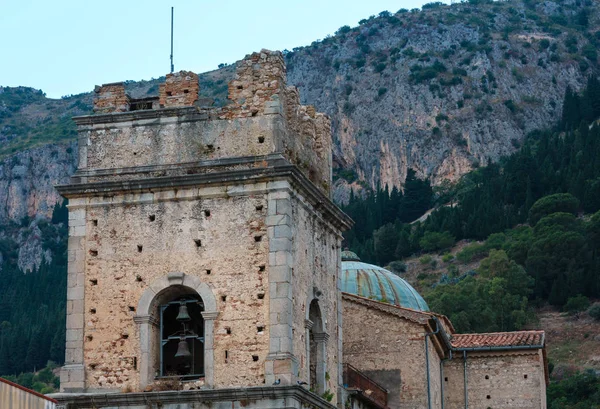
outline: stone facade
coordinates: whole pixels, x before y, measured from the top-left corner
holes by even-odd
[[[115,85],[101,86],[94,106],[102,115],[75,118],[79,132],[79,167],[70,184],[58,188],[69,201],[70,220],[66,363],[61,374],[61,391],[70,392],[142,391],[160,387],[155,378],[160,365],[159,322],[158,308],[175,290],[198,295],[204,304],[204,377],[186,385],[193,388],[236,388],[276,384],[314,383],[319,392],[331,394],[335,404],[341,382],[340,361],[341,307],[339,285],[341,234],[351,221],[330,202],[331,170],[331,136],[327,117],[299,104],[298,93],[285,86],[285,69],[281,54],[262,50],[239,63],[238,76],[230,85],[231,106],[212,110],[193,106],[199,94],[196,74],[185,72],[169,75],[160,90],[161,109],[126,110],[122,89]],[[316,379],[311,379],[311,366],[315,368]]]
[[[378,302],[370,301],[359,303],[351,297],[344,296],[343,303],[344,326],[343,339],[343,361],[354,366],[388,390],[388,406],[392,409],[428,409],[425,339],[428,325],[428,317],[424,320],[413,320],[396,316],[368,305],[377,306]],[[431,387],[434,391],[432,408],[440,408],[439,383],[439,371],[440,355],[437,351],[433,341],[428,337]]]
[[[444,317],[385,304],[345,293],[343,299],[344,330],[343,335],[343,359],[388,390],[388,406],[392,409],[421,409],[438,408],[459,409],[467,407],[465,400],[470,408],[501,408],[546,409],[546,396],[547,370],[543,345],[469,346],[456,346],[452,343],[454,338],[465,335],[455,334],[450,322]],[[489,335],[506,339],[520,333],[498,333]],[[535,338],[540,335],[540,331],[533,331]],[[429,361],[429,375],[426,370]]]
[[[541,349],[529,351],[516,351],[467,353],[466,358],[467,399],[469,408],[508,408],[537,409],[546,407],[546,385],[544,361]],[[444,367],[445,385],[445,407],[449,409],[461,409],[465,407],[465,376],[464,355],[460,354],[450,361],[446,362]]]

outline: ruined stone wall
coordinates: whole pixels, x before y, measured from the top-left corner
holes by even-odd
[[[294,164],[329,198],[331,189],[332,143],[330,121],[326,115],[316,112],[314,107],[301,105],[296,87],[286,87],[285,64],[281,53],[262,50],[238,62],[236,76],[229,84],[230,106],[212,109],[191,107],[198,98],[198,76],[186,71],[167,75],[166,83],[160,85],[160,106],[166,108],[189,108],[178,112],[168,112],[145,110],[128,113],[116,122],[98,124],[82,118],[79,124],[80,136],[84,137],[88,168],[110,168],[195,161],[199,160],[261,155],[277,152],[282,153]],[[108,84],[98,87],[94,110],[99,113],[129,112],[129,101],[122,84]]]
[[[123,83],[111,83],[109,84],[105,84],[101,86],[97,86],[95,89],[94,107],[93,108],[94,112],[99,114],[117,112],[124,112],[129,111],[130,106],[129,103],[129,97],[126,95],[124,85]]]
[[[229,98],[233,103],[221,111],[219,117],[225,119],[251,117],[265,115],[279,115],[285,119],[286,132],[282,132],[277,139],[276,150],[282,153],[302,170],[316,186],[328,195],[331,187],[332,143],[330,120],[325,114],[317,113],[314,107],[301,105],[297,88],[293,87],[286,87],[286,70],[282,53],[263,50],[259,53],[254,53],[238,62],[236,77],[229,84]]]
[[[467,357],[467,368],[468,402],[470,408],[503,408],[542,409],[546,408],[544,368],[541,351],[530,351],[495,353],[491,352],[478,354],[470,353]],[[464,409],[464,362],[461,356],[456,356],[453,360],[446,362],[444,366],[445,387],[445,407],[449,409]]]
[[[332,178],[332,148],[331,125],[330,119],[325,114],[317,113],[314,107],[301,105],[297,88],[289,86],[285,91],[284,110],[288,132],[283,135],[281,151],[308,176],[313,183],[326,192],[330,190]]]
[[[388,406],[393,409],[427,409],[426,363],[424,341],[424,326],[399,317],[343,299],[343,361],[352,365],[389,390]],[[437,391],[439,383],[434,378],[439,378],[439,357],[431,342],[429,348],[433,407],[438,407],[441,403]]]
[[[111,389],[128,387],[139,388],[138,372],[133,368],[135,358],[140,362],[139,337],[133,318],[141,295],[150,283],[172,271],[196,276],[209,285],[215,296],[219,313],[214,325],[214,387],[263,385],[264,362],[269,346],[268,298],[258,299],[268,286],[268,239],[258,241],[254,238],[265,235],[264,221],[266,209],[265,194],[223,197],[224,187],[194,189],[89,199],[86,214],[85,260],[84,355],[87,388]],[[239,192],[245,189],[264,191],[267,185],[261,186],[229,187]],[[256,362],[253,355],[260,357]]]
[[[159,85],[159,102],[161,107],[176,107],[191,106],[198,100],[199,90],[199,82],[198,75],[189,71],[182,71],[175,73],[170,73],[166,75],[165,83]]]
[[[251,117],[259,115],[281,113],[281,94],[285,87],[286,77],[286,70],[283,55],[279,52],[272,52],[268,50],[261,50],[261,52],[252,53],[237,63],[235,78],[228,85],[228,97],[232,104],[225,108],[221,114],[221,118],[230,118]]]
[[[328,337],[326,341],[326,373],[324,390],[334,394],[334,404],[337,400],[337,391],[340,380],[339,365],[341,358],[341,351],[338,344],[338,340],[341,333],[341,323],[338,318],[338,312],[340,292],[339,287],[339,272],[341,268],[340,254],[341,242],[339,238],[317,212],[300,197],[293,202],[292,213],[294,229],[293,233],[294,239],[293,247],[294,261],[293,279],[294,287],[292,306],[293,315],[294,352],[299,362],[299,378],[306,382],[311,382],[308,373],[308,363],[317,359],[314,355],[308,358],[306,343],[307,333],[305,323],[309,316],[308,312],[311,301],[316,299],[320,307],[324,326],[324,330]]]

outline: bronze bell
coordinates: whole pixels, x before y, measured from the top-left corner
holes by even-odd
[[[183,303],[181,304],[180,305],[178,315],[176,318],[177,321],[190,321],[191,319],[187,309],[187,305]]]
[[[187,341],[183,338],[181,338],[178,344],[178,348],[176,354],[175,353],[175,358],[187,358],[191,357],[191,355]]]

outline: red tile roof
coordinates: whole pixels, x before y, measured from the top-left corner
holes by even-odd
[[[467,348],[508,347],[518,349],[519,347],[538,346],[544,345],[544,331],[519,331],[515,332],[486,333],[474,334],[454,334],[451,341],[453,348]]]

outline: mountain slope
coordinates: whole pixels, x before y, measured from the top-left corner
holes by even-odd
[[[431,177],[435,185],[446,179],[453,181],[472,168],[515,151],[527,132],[552,125],[561,112],[561,104],[566,87],[580,88],[586,76],[596,69],[597,60],[595,27],[597,23],[598,6],[587,7],[585,2],[565,1],[498,2],[477,6],[465,3],[422,11],[393,14],[384,13],[364,21],[356,28],[342,27],[335,36],[287,54],[289,80],[300,88],[304,102],[313,104],[332,117],[339,164],[355,172],[373,188],[377,183],[400,186],[409,167],[417,170],[417,175]]]

